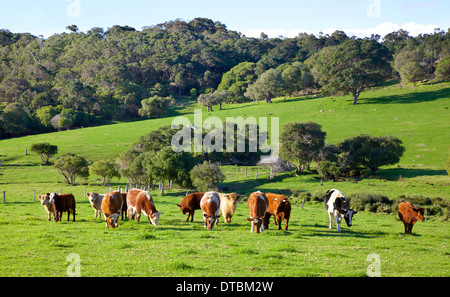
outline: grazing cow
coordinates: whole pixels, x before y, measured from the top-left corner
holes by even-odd
[[[201,210],[203,211],[203,215],[205,222],[204,227],[208,229],[213,229],[214,223],[218,226],[218,218],[221,216],[219,215],[220,209],[220,198],[219,194],[213,191],[209,191],[211,192],[206,192],[202,198],[200,204]]]
[[[352,227],[352,219],[353,215],[357,213],[357,211],[350,209],[348,204],[343,193],[336,189],[332,189],[327,192],[325,196],[324,203],[325,208],[328,212],[330,223],[328,229],[332,229],[332,221],[334,216],[337,224],[337,232],[341,232],[340,224],[343,217],[346,222],[348,227]]]
[[[106,224],[105,228],[108,228],[108,224],[112,228],[118,227],[118,223],[123,204],[125,202],[121,193],[117,192],[111,192],[106,194],[101,204],[101,209],[103,213],[105,220]]]
[[[263,220],[265,216],[269,203],[269,202],[265,194],[259,191],[253,192],[250,196],[248,200],[248,205],[250,213],[250,218],[247,218],[248,221],[251,222],[251,233],[258,233],[264,231]]]
[[[241,199],[243,195],[240,195],[235,193],[231,193],[227,194],[219,193],[221,203],[219,204],[221,205],[219,215],[223,215],[225,223],[230,223],[233,215],[237,206],[237,202]]]
[[[41,201],[41,205],[43,205],[44,206],[46,211],[48,215],[48,221],[51,221],[51,216],[53,212],[54,214],[54,209],[52,204],[50,203],[50,199],[49,195],[38,195],[39,200]]]
[[[157,211],[151,195],[148,191],[137,189],[132,189],[127,192],[126,196],[128,212],[128,216],[132,219],[136,217],[136,221],[139,222],[141,214],[141,210],[149,219],[149,224],[158,225],[159,223],[160,216],[162,213]]]
[[[54,209],[54,218],[55,222],[61,221],[61,217],[62,213],[67,212],[68,216],[66,221],[69,221],[69,217],[72,210],[73,218],[73,222],[75,222],[75,214],[76,202],[74,197],[73,194],[65,194],[47,193],[47,194],[50,198],[49,202],[51,203]]]
[[[400,219],[404,224],[405,228],[405,234],[412,234],[412,229],[417,220],[424,221],[424,208],[416,207],[415,207],[409,202],[403,202],[399,205],[398,210],[398,215]]]
[[[87,196],[92,207],[94,208],[95,212],[94,218],[100,218],[102,213],[101,207],[102,203],[102,201],[104,198],[106,194],[100,194],[92,192],[90,192],[85,195]]]
[[[288,230],[288,225],[290,217],[291,209],[291,205],[288,199],[285,195],[280,195],[272,193],[265,193],[269,203],[266,214],[264,220],[264,228],[269,229],[270,218],[272,214],[274,217],[274,222],[276,226],[278,221],[278,230],[281,230],[281,223],[284,219],[286,221],[284,230]]]
[[[191,217],[191,222],[193,222],[193,218],[194,216],[195,210],[200,209],[200,202],[205,192],[199,192],[197,193],[192,193],[185,196],[182,201],[178,204],[176,205],[181,208],[180,209],[183,215],[188,214],[186,221],[187,222]]]

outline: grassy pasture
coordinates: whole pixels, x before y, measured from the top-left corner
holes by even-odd
[[[105,192],[105,188],[98,185],[97,177],[90,177],[85,185],[69,186],[62,183],[62,177],[49,166],[40,166],[40,158],[30,151],[26,156],[25,151],[33,143],[46,141],[59,146],[59,155],[70,152],[86,157],[90,161],[115,157],[149,131],[171,123],[172,117],[138,122],[131,122],[4,140],[0,142],[0,276],[65,276],[70,252],[81,255],[81,276],[366,276],[367,256],[374,252],[381,256],[381,276],[450,276],[448,247],[450,235],[448,224],[431,217],[427,222],[418,222],[413,229],[414,236],[403,235],[403,224],[396,220],[396,216],[361,212],[356,215],[353,228],[343,227],[341,235],[328,228],[328,217],[321,203],[306,202],[304,209],[294,205],[289,231],[268,230],[258,235],[250,234],[250,225],[246,220],[248,209],[246,203],[240,203],[231,224],[221,223],[211,231],[205,230],[198,211],[194,223],[187,223],[176,205],[185,194],[185,190],[177,189],[169,190],[164,197],[152,190],[158,210],[163,212],[159,226],[150,226],[144,219],[139,223],[126,221],[116,230],[105,230],[103,219],[93,219],[94,213],[87,199],[83,197],[85,186],[87,191]],[[395,198],[402,194],[411,196],[420,195],[450,199],[450,179],[443,167],[449,154],[450,140],[449,106],[450,84],[421,85],[417,90],[399,89],[396,85],[370,90],[362,94],[358,105],[352,106],[350,97],[314,98],[310,96],[275,100],[271,105],[262,102],[223,106],[223,111],[203,112],[203,117],[216,116],[224,120],[228,117],[279,117],[281,125],[293,121],[314,121],[320,124],[327,133],[327,141],[333,143],[363,133],[376,136],[393,135],[403,140],[406,151],[398,165],[383,167],[376,177],[335,183],[327,180],[322,187],[317,175],[309,174],[298,177],[291,173],[280,174],[271,181],[267,180],[267,169],[248,166],[248,176],[241,174],[241,167],[223,166],[227,179],[222,183],[238,193],[247,194],[256,190],[290,193],[288,190],[324,194],[329,188],[338,188],[350,197],[353,193],[372,192]],[[73,192],[77,200],[77,222],[48,222],[44,208],[32,199],[34,189],[37,195],[48,192]],[[183,115],[193,120],[192,112],[197,104],[171,109],[171,116]],[[123,187],[127,180],[112,179],[112,188]],[[6,205],[2,200],[2,191],[6,192]],[[210,269],[212,260],[216,269]]]
[[[354,226],[350,228],[344,226],[341,233],[328,229],[328,217],[321,203],[306,202],[304,209],[294,205],[289,231],[279,231],[272,225],[260,235],[250,234],[250,224],[246,220],[248,211],[246,203],[240,203],[230,225],[221,223],[211,231],[204,229],[201,214],[197,212],[193,223],[183,222],[185,218],[175,205],[182,193],[173,193],[169,196],[154,196],[155,203],[159,211],[163,212],[159,226],[150,226],[144,218],[139,224],[133,221],[123,221],[118,229],[105,229],[103,219],[93,219],[94,213],[86,199],[78,199],[76,223],[64,221],[60,223],[48,222],[43,207],[36,203],[14,203],[1,205],[0,228],[1,239],[0,276],[66,276],[67,256],[74,252],[81,257],[81,276],[365,276],[368,265],[367,256],[372,253],[380,254],[382,276],[449,276],[448,226],[442,222],[430,221],[416,223],[413,236],[403,235],[403,224],[395,220],[395,216],[359,212],[354,219]],[[213,262],[215,269],[210,269]]]

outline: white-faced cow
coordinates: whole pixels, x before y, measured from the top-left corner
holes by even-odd
[[[213,229],[214,224],[218,225],[218,220],[220,216],[219,214],[220,210],[220,198],[218,193],[213,191],[209,191],[211,192],[206,192],[203,196],[200,202],[200,206],[203,213],[203,218],[204,216],[205,223],[204,227],[208,229]]]
[[[60,194],[62,195],[55,193],[47,193],[47,194],[50,198],[49,202],[51,203],[54,209],[54,218],[55,222],[61,221],[61,217],[62,213],[67,212],[68,216],[67,217],[67,221],[69,221],[69,218],[71,211],[73,215],[73,220],[75,223],[75,213],[76,203],[73,194]]]
[[[250,218],[247,218],[248,221],[251,222],[251,233],[261,233],[264,229],[263,224],[263,220],[266,214],[267,208],[268,208],[269,202],[265,194],[259,191],[253,192],[250,196],[248,200],[248,205],[250,214]]]
[[[106,194],[101,204],[101,209],[103,213],[106,223],[105,229],[109,227],[113,228],[117,228],[119,225],[119,218],[122,211],[122,207],[125,202],[121,193],[117,192],[111,192]]]
[[[325,196],[324,205],[328,213],[330,222],[329,229],[332,229],[332,221],[334,217],[337,224],[337,231],[339,232],[341,231],[340,224],[343,217],[346,222],[348,227],[352,227],[352,219],[353,215],[357,213],[357,211],[350,209],[348,204],[343,193],[336,189],[332,189],[327,192]]]
[[[101,207],[102,203],[102,201],[104,198],[106,194],[100,194],[92,192],[90,192],[85,195],[88,197],[88,198],[91,205],[95,211],[94,219],[95,218],[100,218],[102,213]]]
[[[40,202],[45,208],[48,215],[48,221],[51,221],[51,216],[54,212],[54,210],[53,206],[50,202],[50,198],[49,195],[39,195],[38,197],[41,202]]]
[[[132,189],[126,193],[128,216],[129,218],[134,219],[136,215],[136,220],[138,223],[142,212],[149,217],[149,222],[155,226],[159,224],[159,220],[162,213],[157,211],[151,195],[148,191],[137,189]]]

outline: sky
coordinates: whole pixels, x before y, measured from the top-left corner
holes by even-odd
[[[0,0],[0,28],[7,29],[15,33],[28,32],[37,36],[42,35],[46,38],[56,33],[67,32],[65,28],[69,25],[76,24],[80,31],[85,32],[94,27],[108,28],[114,25],[127,25],[140,30],[145,26],[154,25],[179,18],[188,21],[198,17],[205,17],[225,24],[228,29],[240,32],[249,37],[259,37],[262,31],[271,37],[293,37],[302,32],[317,34],[321,33],[330,34],[336,30],[343,30],[350,36],[364,37],[373,34],[384,36],[389,33],[401,29],[408,30],[413,37],[421,33],[433,33],[436,27],[446,31],[450,26],[450,0],[444,0],[285,0],[228,0],[224,1],[202,0],[173,0],[169,1],[153,0]]]

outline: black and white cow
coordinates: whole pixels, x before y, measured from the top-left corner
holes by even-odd
[[[341,231],[340,224],[343,217],[346,222],[348,227],[352,227],[352,219],[353,215],[357,213],[357,211],[350,209],[348,204],[343,193],[336,189],[332,189],[326,193],[324,201],[324,205],[328,213],[330,222],[329,229],[332,229],[332,224],[333,216],[336,220],[337,226],[337,231],[339,232]]]

